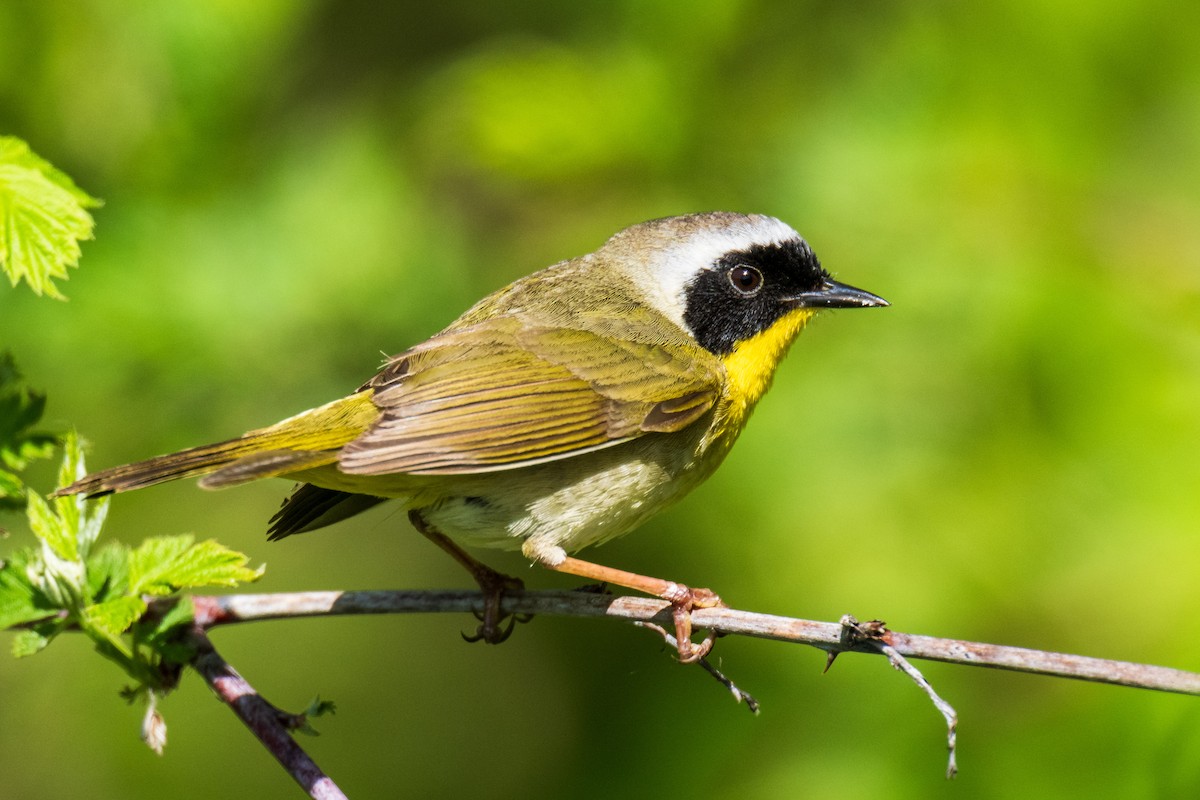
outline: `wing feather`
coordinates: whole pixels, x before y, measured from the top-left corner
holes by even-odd
[[[449,474],[491,471],[558,459],[616,444],[646,433],[679,430],[703,416],[717,400],[721,376],[719,360],[683,339],[660,341],[637,327],[618,336],[570,327],[530,327],[511,315],[442,334],[394,359],[368,384],[381,416],[367,432],[345,446],[338,457],[341,471],[356,474]]]

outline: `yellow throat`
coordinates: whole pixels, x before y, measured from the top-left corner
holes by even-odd
[[[733,351],[722,359],[726,374],[726,388],[722,414],[727,420],[719,428],[726,429],[730,426],[737,428],[744,424],[754,406],[771,385],[776,368],[796,338],[816,312],[809,308],[798,308],[783,316],[770,327],[752,337],[737,344]]]

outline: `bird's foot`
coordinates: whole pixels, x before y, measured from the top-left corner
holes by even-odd
[[[502,610],[503,597],[507,593],[519,593],[524,591],[524,583],[520,579],[501,573],[479,563],[478,568],[470,570],[484,595],[484,609],[474,615],[481,623],[474,635],[462,634],[463,639],[468,642],[483,641],[489,644],[498,644],[507,640],[511,635],[517,622],[526,623],[533,618],[533,614],[504,614]]]
[[[705,657],[711,650],[718,634],[716,630],[709,630],[703,639],[698,643],[692,642],[692,610],[697,609],[727,607],[716,593],[706,588],[694,588],[669,581],[660,596],[672,603],[672,613],[675,629],[675,638],[679,661],[685,664],[695,663]]]
[[[532,620],[533,614],[503,614],[501,607],[505,593],[519,593],[524,591],[524,583],[520,579],[503,574],[479,561],[429,523],[418,510],[410,510],[409,515],[410,521],[419,532],[451,556],[472,575],[484,595],[484,609],[474,615],[481,623],[474,635],[461,634],[467,642],[483,641],[490,644],[497,644],[506,640],[511,634],[516,623]]]

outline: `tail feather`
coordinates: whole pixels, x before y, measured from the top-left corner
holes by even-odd
[[[292,417],[269,427],[249,432],[241,437],[157,457],[91,474],[55,492],[56,496],[79,494],[93,497],[132,490],[187,477],[208,476],[201,484],[206,488],[222,488],[261,478],[277,476],[336,462],[337,450],[361,434],[373,424],[379,413],[371,401],[372,391],[363,391]]]
[[[55,492],[56,496],[83,494],[89,498],[137,489],[169,481],[208,474],[252,454],[260,446],[251,440],[240,438],[193,448],[90,474]]]
[[[350,493],[318,487],[311,484],[301,484],[284,502],[279,511],[271,518],[268,539],[274,541],[294,534],[309,532],[348,518],[373,507],[388,498]]]
[[[288,450],[284,449],[263,451],[246,456],[220,467],[201,478],[199,485],[206,489],[220,489],[243,484],[259,479],[279,476],[332,463],[337,459],[337,451],[318,451]]]

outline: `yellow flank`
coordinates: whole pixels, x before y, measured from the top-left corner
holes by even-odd
[[[364,433],[378,418],[381,413],[372,401],[373,390],[366,390],[304,412],[268,427],[247,433],[243,438],[254,440],[266,449],[282,448],[295,450],[316,451],[333,450],[344,446]]]
[[[813,309],[797,308],[782,317],[766,330],[737,344],[734,350],[722,359],[726,372],[726,390],[722,406],[727,425],[740,426],[754,406],[770,386],[775,369],[797,336],[815,313]]]

